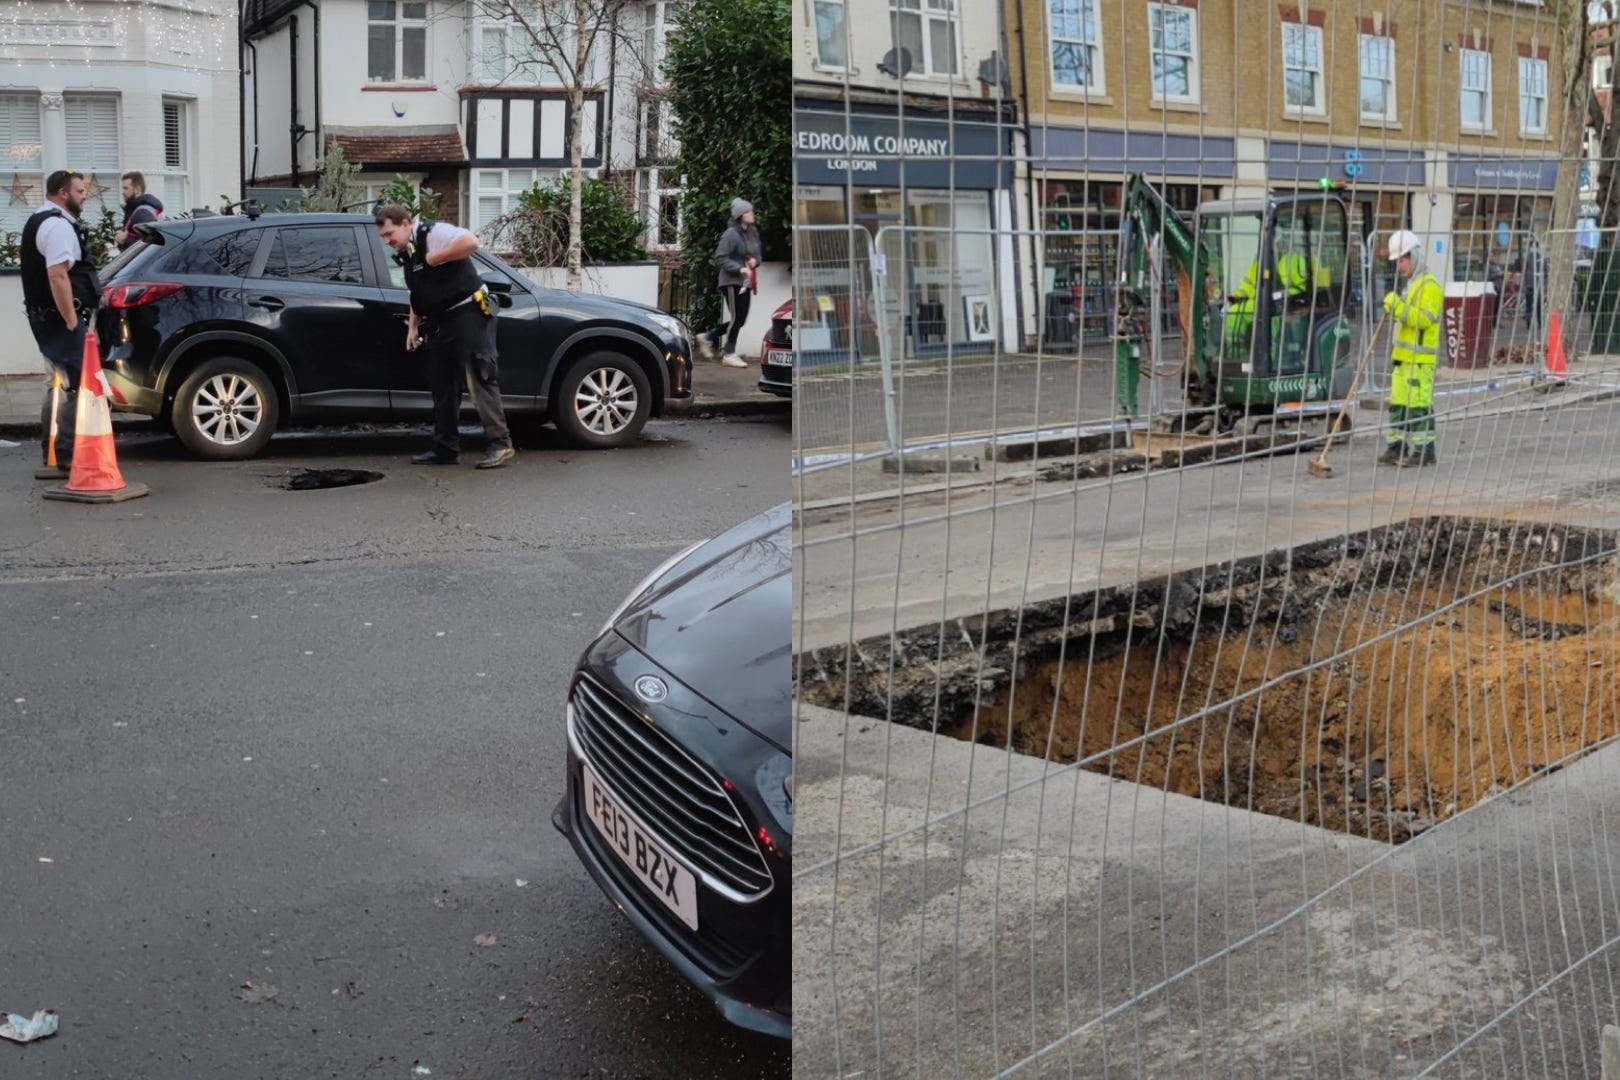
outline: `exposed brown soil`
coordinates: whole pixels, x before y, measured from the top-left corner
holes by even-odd
[[[1139,783],[1383,840],[1402,841],[1496,791],[1522,783],[1620,731],[1615,706],[1620,608],[1603,596],[1546,592],[1549,574],[1485,593],[1443,612],[1458,592],[1431,586],[1358,590],[1307,620],[1262,622],[1226,637],[1206,633],[1189,642],[1167,639],[1092,662],[1084,649],[1061,663],[1050,659],[943,732],[988,743],[1010,745],[1022,752],[1064,762],[1090,757],[1089,767]],[[1110,753],[1144,733],[1169,728],[1168,733]],[[1386,629],[1417,620],[1420,625],[1380,640]]]

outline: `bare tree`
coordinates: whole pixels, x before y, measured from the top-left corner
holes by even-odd
[[[512,27],[523,45],[505,58],[509,77],[520,72],[536,76],[550,75],[567,93],[570,109],[569,133],[571,202],[566,260],[568,288],[577,290],[581,285],[582,239],[583,136],[586,98],[616,76],[616,71],[598,71],[600,55],[611,54],[616,67],[634,64],[638,85],[647,82],[647,62],[638,32],[646,0],[470,0],[474,13]],[[602,130],[605,139],[611,131],[611,120],[604,112]],[[604,159],[611,151],[610,145],[604,149]]]

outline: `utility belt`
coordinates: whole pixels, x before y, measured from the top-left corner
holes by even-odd
[[[471,304],[476,304],[481,312],[487,317],[493,315],[487,288],[481,287],[469,296],[451,305],[435,315],[423,316],[429,321],[447,316],[451,312]]]
[[[56,304],[38,305],[29,304],[25,302],[24,307],[25,316],[32,322],[62,321],[60,313]],[[73,308],[81,320],[88,319],[97,308],[93,305],[87,305],[76,297],[73,301]]]

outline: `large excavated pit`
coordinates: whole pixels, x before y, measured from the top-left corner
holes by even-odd
[[[1161,578],[935,626],[803,656],[800,692],[811,703],[907,724],[1109,774],[1117,778],[1372,838],[1399,843],[1495,793],[1548,773],[1619,733],[1620,610],[1613,532],[1501,521],[1436,518],[1413,521]]]

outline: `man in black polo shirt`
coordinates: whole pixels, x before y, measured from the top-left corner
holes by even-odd
[[[489,438],[488,449],[476,466],[482,469],[502,467],[515,456],[500,396],[496,339],[495,307],[470,255],[480,246],[475,234],[446,223],[412,222],[409,211],[396,203],[378,207],[373,214],[380,237],[392,248],[404,270],[411,303],[406,349],[423,348],[434,404],[433,448],[412,458],[419,464],[455,464],[459,453],[459,415],[464,382]]]
[[[59,448],[64,474],[72,449],[75,402],[90,319],[99,303],[101,287],[87,237],[79,218],[86,195],[86,183],[83,175],[67,169],[50,174],[46,182],[46,205],[28,219],[21,237],[21,264],[25,309],[32,332],[45,358],[61,378],[61,390],[54,395],[48,387],[42,410],[42,450],[49,456],[52,405],[55,398]]]

